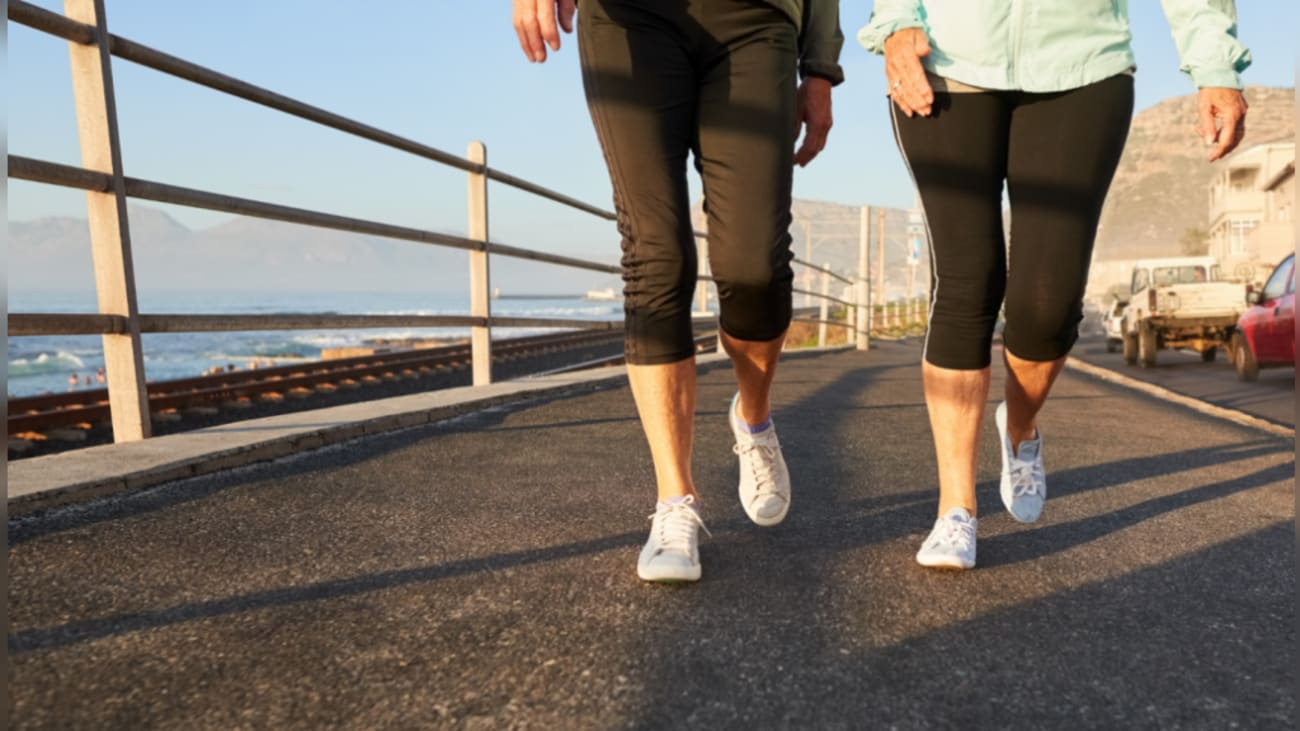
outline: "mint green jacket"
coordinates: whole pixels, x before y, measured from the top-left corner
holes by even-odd
[[[922,62],[932,73],[977,87],[1036,92],[1053,92],[1081,87],[1121,73],[1136,66],[1128,17],[1128,0],[875,0],[870,22],[859,32],[858,39],[869,51],[883,54],[885,40],[898,29],[921,28],[927,33],[933,51]],[[1242,88],[1239,73],[1251,63],[1250,52],[1236,40],[1236,8],[1233,0],[1161,0],[1180,54],[1181,67],[1197,87]]]

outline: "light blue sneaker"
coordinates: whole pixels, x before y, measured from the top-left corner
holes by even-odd
[[[1006,403],[1002,402],[997,408],[995,416],[1002,451],[1002,466],[1000,492],[1003,503],[1013,518],[1021,523],[1030,523],[1039,520],[1046,498],[1046,484],[1042,453],[1042,435],[1039,429],[1035,439],[1022,442],[1017,450],[1012,448],[1007,431]]]
[[[968,511],[960,507],[954,507],[937,520],[931,532],[916,555],[916,560],[920,565],[933,568],[956,569],[969,569],[974,567],[976,559],[976,541],[977,519],[971,516]]]

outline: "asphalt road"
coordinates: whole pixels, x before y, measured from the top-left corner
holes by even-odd
[[[11,728],[178,729],[558,729],[1295,728],[1295,442],[1216,420],[1070,372],[1063,375],[1043,423],[1051,500],[1039,524],[1017,525],[998,504],[993,430],[986,428],[980,465],[979,568],[961,573],[926,571],[912,561],[937,507],[933,455],[918,376],[918,346],[880,343],[870,352],[794,356],[779,373],[775,417],[796,482],[792,515],[774,530],[750,525],[735,499],[735,463],[724,413],[734,385],[725,367],[701,374],[695,469],[713,538],[703,541],[704,580],[695,586],[650,586],[636,580],[634,567],[652,506],[652,472],[629,392],[621,385],[500,408],[9,524]]]
[[[1296,419],[1295,392],[1295,368],[1274,368],[1261,370],[1258,381],[1251,383],[1240,381],[1224,352],[1220,351],[1214,363],[1202,363],[1199,354],[1189,351],[1161,350],[1155,368],[1144,368],[1124,364],[1121,353],[1107,353],[1104,340],[1099,334],[1082,337],[1071,355],[1086,362],[1107,368],[1131,377],[1158,385],[1173,391],[1221,406],[1238,410],[1280,424],[1294,428]]]

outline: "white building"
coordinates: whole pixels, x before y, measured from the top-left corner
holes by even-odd
[[[1295,247],[1294,216],[1294,180],[1295,146],[1293,141],[1257,145],[1241,151],[1218,163],[1219,171],[1209,186],[1209,253],[1219,261],[1225,273],[1257,279]]]

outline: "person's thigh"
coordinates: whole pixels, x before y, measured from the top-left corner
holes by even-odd
[[[701,78],[696,159],[703,181],[711,273],[719,293],[721,328],[740,340],[769,341],[783,335],[790,322],[792,281],[790,239],[793,151],[797,109],[797,32],[791,20],[770,5],[735,1],[714,3],[699,19],[704,34],[713,40],[700,51]]]
[[[686,161],[693,140],[696,111],[697,81],[691,56],[683,46],[677,25],[682,19],[656,6],[625,0],[586,0],[580,4],[579,37],[582,72],[587,101],[612,180],[623,255],[627,358],[630,363],[641,365],[675,362],[694,355],[690,313],[697,263],[689,211]]]
[[[1002,187],[1005,178],[1009,113],[1006,95],[994,93],[937,93],[931,116],[906,117],[889,101],[896,138],[917,187],[925,213],[931,258],[931,310],[925,345],[925,360],[941,368],[976,371],[989,365],[992,338],[1003,297],[1006,278],[1005,242],[1002,214]]]
[[[1010,263],[1006,299],[1007,322],[1004,340],[1008,351],[1024,360],[1047,361],[1066,356],[1077,338],[1090,261],[1103,203],[1124,147],[1133,109],[1133,78],[1126,74],[1067,92],[1044,95],[1027,95],[1012,113],[1007,182],[1011,210]]]

